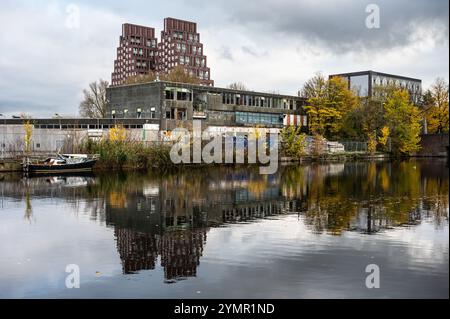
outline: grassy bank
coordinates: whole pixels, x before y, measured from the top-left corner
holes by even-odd
[[[159,168],[167,168],[175,166],[170,159],[170,146],[155,144],[156,145],[146,146],[142,142],[134,141],[111,141],[109,140],[93,141],[89,139],[82,145],[80,150],[82,153],[95,154],[99,154],[100,156],[96,166],[97,169],[145,169],[158,167]]]

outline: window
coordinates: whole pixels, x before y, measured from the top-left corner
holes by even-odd
[[[166,110],[166,119],[175,119],[175,114],[174,109],[169,109],[171,110]]]
[[[151,110],[150,114],[150,118],[154,119],[155,117],[156,119],[156,112],[155,107],[151,107],[150,112]]]
[[[188,92],[178,91],[177,94],[177,100],[186,101],[190,101],[191,99],[191,94]]]
[[[170,90],[171,89],[166,89],[165,92],[165,99],[172,100],[174,99],[174,91]]]
[[[180,120],[185,120],[186,118],[186,111],[184,110],[178,110],[177,115],[177,119]]]

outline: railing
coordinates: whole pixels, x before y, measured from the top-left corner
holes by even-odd
[[[346,140],[348,141],[338,141],[343,145],[346,152],[367,152],[368,150],[368,143],[364,141],[350,141]]]

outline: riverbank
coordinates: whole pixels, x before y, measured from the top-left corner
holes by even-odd
[[[171,169],[179,167],[203,167],[223,165],[231,166],[236,165],[255,165],[250,163],[236,164],[226,164],[214,163],[210,164],[202,163],[192,163],[174,164],[170,157],[171,145],[163,144],[159,144],[145,145],[139,142],[133,141],[110,141],[107,140],[96,142],[89,141],[77,147],[72,151],[75,153],[98,154],[99,158],[94,167],[94,171],[117,170],[125,170],[130,171],[134,170]],[[385,153],[351,152],[340,152],[315,155],[305,155],[298,157],[288,157],[282,153],[278,158],[279,165],[314,162],[342,162],[366,160],[385,160],[393,158],[391,154]],[[6,159],[0,160],[0,172],[7,172],[22,171],[22,160],[18,157],[15,159]],[[412,158],[418,155],[412,155],[404,158]]]

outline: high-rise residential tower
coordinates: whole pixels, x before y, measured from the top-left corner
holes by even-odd
[[[199,78],[200,84],[204,85],[213,86],[214,82],[210,78],[210,69],[207,65],[207,58],[204,54],[203,45],[200,41],[200,35],[197,31],[196,23],[172,18],[164,18],[164,28],[161,32],[161,41],[159,44],[156,37],[154,28],[125,23],[122,27],[122,33],[117,50],[117,58],[114,63],[114,71],[111,77],[111,85],[115,86],[123,84],[128,77],[135,76],[141,74],[146,74],[150,72],[167,73],[173,68],[178,65],[183,65],[190,75]]]
[[[161,41],[158,45],[159,57],[158,55],[157,71],[165,73],[177,65],[183,65],[191,76],[195,76],[199,78],[202,85],[213,85],[214,81],[210,79],[210,69],[207,65],[207,58],[204,54],[203,45],[200,41],[200,35],[197,31],[197,27],[196,23],[172,18],[164,18],[164,29],[161,33]]]
[[[140,74],[147,74],[150,70],[154,71],[156,67],[157,47],[157,40],[155,37],[155,30],[153,28],[126,23],[122,25],[122,34],[120,37],[119,46],[117,49],[117,58],[114,62],[114,71],[111,77],[111,83],[113,86],[123,84],[126,78]]]

